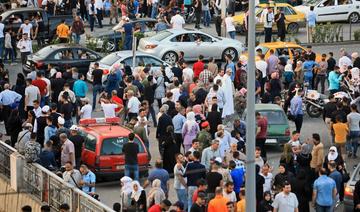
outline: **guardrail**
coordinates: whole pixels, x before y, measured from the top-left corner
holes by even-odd
[[[64,203],[69,204],[71,211],[92,212],[114,212],[111,208],[96,200],[79,189],[74,187],[55,174],[36,163],[26,163],[24,157],[19,154],[18,156],[24,161],[24,165],[20,167],[20,173],[15,175],[21,178],[22,185],[20,187],[19,192],[23,192],[29,194],[36,200],[44,204],[48,204],[54,211],[59,211],[59,206]],[[3,175],[6,181],[10,182],[11,171],[17,171],[10,168],[10,155],[18,151],[0,140],[0,174]]]

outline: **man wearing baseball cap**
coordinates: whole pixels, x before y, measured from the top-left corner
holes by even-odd
[[[77,169],[80,168],[81,155],[83,143],[84,143],[84,138],[80,135],[79,134],[79,130],[78,126],[74,125],[73,124],[70,128],[70,135],[69,140],[74,144],[75,152],[75,157],[76,167]],[[91,109],[91,104],[90,107]]]

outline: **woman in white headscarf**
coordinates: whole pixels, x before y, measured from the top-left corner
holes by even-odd
[[[159,179],[155,179],[152,183],[152,187],[148,194],[147,203],[147,204],[149,208],[153,205],[156,204],[160,204],[166,197],[164,192],[161,188],[161,182]]]
[[[131,186],[132,186],[131,201],[131,205],[133,210],[136,211],[142,211],[146,212],[147,211],[146,196],[145,190],[143,189],[138,181],[132,181]]]
[[[325,157],[324,164],[324,168],[327,169],[328,169],[328,165],[329,161],[335,161],[337,165],[337,169],[339,170],[339,168],[342,169],[344,162],[343,158],[342,158],[341,154],[338,153],[338,149],[334,146],[332,146],[329,148],[329,152]]]
[[[131,205],[131,198],[132,188],[131,184],[133,180],[129,177],[125,176],[120,179],[121,184],[120,197],[120,198],[122,209],[122,211],[127,210]]]
[[[186,152],[191,148],[192,144],[192,140],[196,138],[198,132],[200,131],[198,123],[196,121],[194,112],[188,112],[186,116],[187,119],[184,125],[183,126],[182,131],[183,143],[185,151]]]
[[[224,83],[222,87],[223,90],[225,94],[225,100],[226,100],[224,105],[222,114],[222,118],[224,118],[227,116],[229,116],[234,114],[234,90],[231,78],[232,70],[233,69],[228,69],[227,68],[226,73],[224,76]]]

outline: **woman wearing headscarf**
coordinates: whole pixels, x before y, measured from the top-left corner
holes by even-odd
[[[131,187],[132,180],[130,177],[126,176],[125,176],[120,179],[121,184],[120,195],[120,201],[122,209],[122,211],[127,211],[127,209],[129,209],[131,205],[131,199],[132,189],[132,185]]]
[[[310,211],[309,206],[309,202],[311,199],[312,190],[311,192],[311,186],[309,182],[307,175],[306,177],[306,172],[304,169],[300,169],[295,179],[291,186],[292,187],[291,189],[293,193],[295,193],[299,202],[299,211],[304,212],[308,212]]]
[[[329,153],[325,156],[324,163],[323,167],[329,171],[328,169],[328,165],[329,161],[335,161],[337,165],[337,170],[340,171],[339,166],[343,167],[344,161],[341,155],[341,154],[338,153],[338,149],[334,146],[331,146],[329,149]]]
[[[26,86],[25,77],[22,73],[18,73],[17,76],[17,78],[15,86],[14,85],[13,90],[22,96],[21,100],[20,100],[18,108],[19,112],[21,118],[24,119],[26,118],[26,115],[24,109],[25,90]]]
[[[292,152],[292,148],[291,144],[285,144],[284,147],[283,152],[280,158],[280,163],[284,164],[286,165],[286,169],[294,174],[295,174],[294,159],[293,153]]]
[[[226,73],[224,76],[224,82],[225,82],[222,86],[223,91],[224,89],[225,97],[225,102],[222,114],[222,118],[233,115],[234,113],[234,89],[233,84],[231,78],[232,73],[232,69],[228,68],[227,70],[226,68]]]
[[[176,163],[175,156],[176,153],[178,153],[178,149],[175,141],[174,134],[174,129],[172,125],[166,127],[166,131],[164,135],[163,135],[161,139],[162,145],[164,149],[163,157],[161,158],[164,158],[163,163],[163,168],[170,174],[174,173],[173,172],[174,167]]]
[[[214,137],[214,136],[217,131],[217,126],[222,123],[221,113],[218,111],[217,104],[213,104],[211,107],[211,112],[208,113],[207,118],[208,123],[209,121],[210,127],[210,133],[213,139]]]
[[[165,79],[161,71],[159,70],[155,73],[156,81],[156,86],[155,90],[154,97],[157,101],[158,103],[158,107],[160,108],[162,104],[161,101],[165,96]]]
[[[311,153],[312,147],[311,149],[311,144],[303,144],[301,148],[301,152],[298,154],[297,155],[296,161],[297,163],[297,171],[301,170],[301,169],[306,171],[304,172],[308,172],[311,170],[310,165],[310,164],[312,157]]]
[[[8,131],[10,135],[11,139],[11,146],[14,147],[16,142],[17,142],[18,135],[22,130],[22,121],[19,115],[19,113],[18,109],[13,109],[7,121],[8,127]]]
[[[301,60],[299,60],[296,62],[296,66],[294,70],[295,76],[295,81],[296,81],[302,84],[304,79],[304,75],[302,65],[303,64]]]
[[[288,60],[286,66],[285,66],[283,75],[284,79],[284,89],[288,89],[291,82],[292,83],[294,79],[294,73],[292,67],[292,61],[290,60]]]
[[[147,201],[147,205],[149,208],[153,205],[156,204],[160,204],[166,197],[164,192],[161,188],[161,182],[159,179],[155,179],[152,183],[152,187],[150,190],[148,194]]]
[[[271,78],[269,82],[270,88],[270,95],[271,93],[270,101],[272,102],[276,96],[280,96],[281,98],[281,91],[282,87],[281,84],[281,80],[279,78],[279,74],[278,72],[274,72],[271,74]]]
[[[201,123],[205,121],[206,121],[205,117],[202,112],[202,106],[198,104],[193,106],[193,111],[195,114],[195,119],[199,126],[201,126]]]
[[[287,181],[292,184],[294,177],[293,173],[289,172],[286,169],[286,165],[284,164],[280,164],[278,170],[278,174],[274,176],[273,190],[275,190],[275,194],[276,193],[280,192],[282,188],[285,181]]]
[[[263,200],[260,202],[259,206],[260,206],[258,211],[261,212],[271,212],[273,211],[271,195],[270,191],[266,191],[263,196],[264,196]]]
[[[139,182],[137,181],[133,181],[131,184],[132,188],[131,199],[131,208],[133,208],[129,211],[141,211],[146,212],[147,210],[146,199],[146,195],[145,190],[141,187]]]
[[[187,119],[184,125],[183,124],[182,133],[183,141],[185,152],[186,152],[191,148],[192,144],[192,140],[196,138],[197,133],[200,131],[199,126],[195,119],[195,113],[193,112],[189,112],[186,116]]]
[[[61,72],[57,72],[54,78],[50,80],[51,84],[51,88],[52,94],[51,98],[54,103],[57,103],[58,101],[58,97],[60,93],[63,89],[65,83],[65,79],[63,77],[62,79],[62,74]]]

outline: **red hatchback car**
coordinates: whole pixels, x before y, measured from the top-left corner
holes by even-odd
[[[82,163],[86,164],[98,177],[120,176],[124,174],[125,157],[122,151],[123,146],[128,140],[128,135],[132,131],[119,125],[121,119],[117,118],[96,118],[94,119],[82,119],[79,123],[80,133],[85,139],[85,140],[81,157]],[[147,174],[149,161],[149,155],[143,141],[136,135],[135,141],[139,146],[138,162],[140,174]]]

